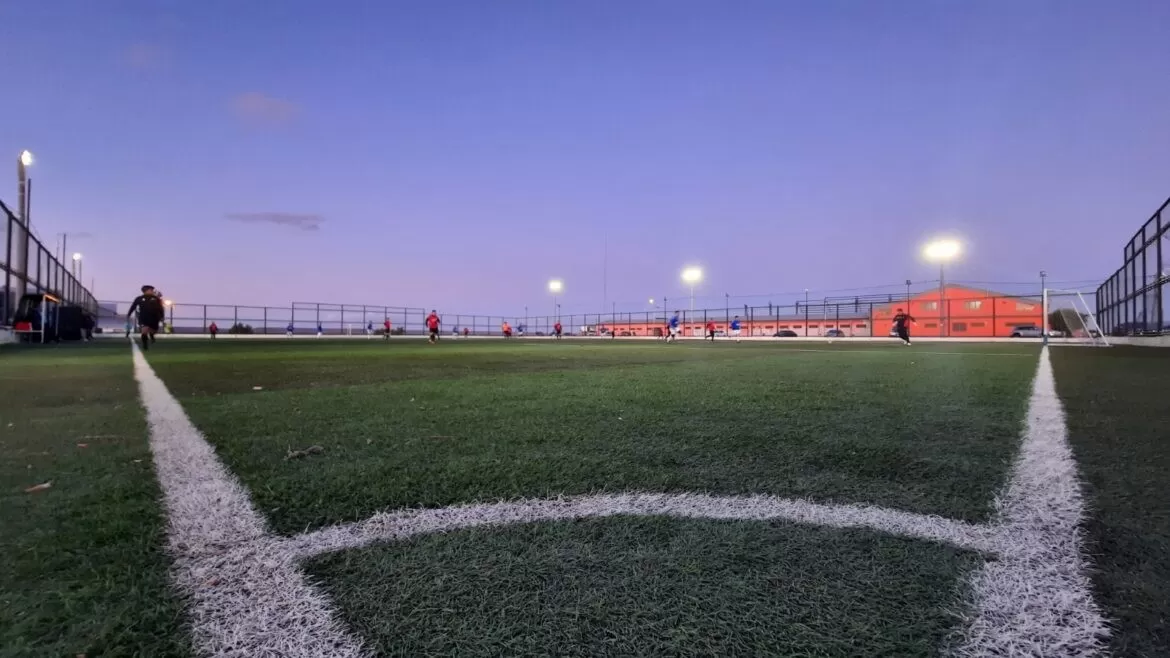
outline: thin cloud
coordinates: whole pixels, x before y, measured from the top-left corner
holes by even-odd
[[[122,54],[122,61],[131,68],[142,70],[155,70],[163,68],[169,63],[169,51],[157,44],[143,42],[134,44],[125,49]]]
[[[293,120],[299,113],[300,109],[298,105],[290,101],[274,97],[258,92],[246,92],[235,97],[231,103],[232,109],[237,116],[243,119],[258,122],[274,124],[284,123]]]
[[[256,213],[226,213],[225,218],[231,221],[247,223],[264,223],[295,228],[306,231],[317,231],[325,220],[321,215],[275,212],[260,212]]]

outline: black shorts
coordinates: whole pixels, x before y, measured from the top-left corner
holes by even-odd
[[[908,328],[904,327],[900,327],[896,329],[897,336],[903,340],[909,340],[909,332]]]
[[[439,335],[439,329],[437,328],[433,328],[428,330],[431,337],[433,337],[437,338]]]
[[[139,323],[140,327],[150,329],[151,331],[158,332],[161,322],[161,318],[139,317]]]

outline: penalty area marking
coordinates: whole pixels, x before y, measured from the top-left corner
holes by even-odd
[[[997,520],[985,525],[865,505],[831,505],[764,495],[718,496],[699,494],[626,493],[383,512],[359,522],[325,528],[289,538],[271,534],[241,483],[229,472],[135,345],[133,349],[134,370],[150,430],[150,442],[168,516],[168,547],[172,557],[174,583],[185,596],[196,652],[206,656],[350,658],[372,654],[342,622],[327,597],[305,579],[299,563],[312,555],[462,528],[619,515],[663,515],[684,518],[736,520],[778,520],[842,528],[862,528],[979,551],[993,557],[971,579],[969,612],[949,651],[956,656],[1088,656],[1100,653],[1107,628],[1092,599],[1084,567],[1079,528],[1083,507],[1046,348],[1042,350],[1030,405],[1024,443],[1008,487],[997,502]]]

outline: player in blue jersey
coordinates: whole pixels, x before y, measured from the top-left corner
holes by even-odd
[[[680,312],[677,310],[668,323],[669,329],[667,340],[669,342],[676,341],[680,330]]]
[[[730,325],[730,331],[731,335],[736,339],[736,343],[740,341],[741,331],[741,322],[739,316],[735,316]]]

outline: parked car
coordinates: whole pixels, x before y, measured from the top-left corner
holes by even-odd
[[[775,333],[773,337],[796,337],[799,335],[795,331],[789,330],[780,330]]]
[[[826,331],[824,335],[828,338],[842,338],[846,337],[846,333],[839,329],[831,329]]]
[[[1010,336],[1013,338],[1040,338],[1043,334],[1041,328],[1035,325],[1022,325],[1015,327]]]

